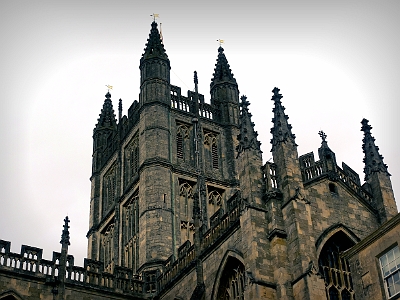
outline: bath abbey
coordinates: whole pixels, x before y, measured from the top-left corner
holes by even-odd
[[[139,100],[130,104],[127,115],[122,115],[122,101],[113,103],[110,91],[106,95],[98,120],[94,120],[90,206],[87,257],[83,266],[74,265],[74,256],[67,250],[70,244],[69,219],[60,220],[61,246],[50,261],[42,258],[43,249],[22,245],[20,253],[10,252],[11,241],[0,240],[0,300],[44,300],[167,299],[171,300],[202,299],[335,300],[400,299],[400,216],[397,211],[390,175],[372,133],[372,127],[367,119],[360,120],[364,137],[360,144],[364,153],[364,173],[362,178],[346,163],[338,165],[334,150],[329,147],[325,133],[320,130],[321,143],[317,153],[298,153],[295,132],[285,113],[283,91],[276,87],[270,87],[274,107],[272,112],[271,145],[272,160],[263,164],[259,141],[252,120],[250,100],[241,95],[223,48],[219,47],[210,86],[210,104],[198,90],[197,75],[194,71],[193,90],[183,94],[181,88],[170,83],[170,62],[158,29],[157,23],[153,22],[139,67],[141,76]]]

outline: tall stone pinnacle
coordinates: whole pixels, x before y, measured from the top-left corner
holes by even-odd
[[[70,245],[70,240],[69,229],[68,231],[69,227],[68,223],[70,222],[70,221],[68,217],[67,215],[66,218],[64,220],[63,230],[62,232],[61,239],[60,243],[63,245]]]
[[[367,181],[372,174],[377,172],[381,172],[386,174],[386,175],[390,176],[390,175],[387,169],[387,165],[383,161],[383,156],[379,152],[379,147],[375,145],[375,138],[371,136],[371,131],[372,127],[368,124],[368,120],[364,118],[361,123],[362,125],[361,131],[363,131],[364,135],[362,148],[365,155],[363,161],[365,164],[364,170],[365,176],[365,181]]]
[[[272,91],[274,94],[271,99],[275,105],[273,109],[274,117],[272,121],[274,125],[271,129],[272,139],[271,138],[272,150],[270,151],[274,151],[276,146],[282,143],[286,143],[288,142],[293,144],[293,146],[298,146],[295,142],[295,135],[291,131],[292,127],[287,121],[289,117],[284,114],[285,107],[281,104],[281,99],[283,96],[278,92],[281,90],[275,87]]]
[[[212,89],[216,84],[223,83],[227,82],[230,83],[237,85],[235,78],[234,78],[224,52],[224,49],[220,46],[218,49],[218,55],[217,62],[215,66],[213,77],[211,81],[210,88]]]
[[[151,30],[141,60],[153,58],[161,58],[167,60],[168,60],[168,57],[160,36],[160,34],[157,28],[157,24],[156,22],[152,22],[151,26]]]
[[[254,129],[254,124],[251,120],[252,114],[249,112],[248,107],[250,104],[245,95],[240,98],[241,100],[240,104],[241,110],[239,120],[239,125],[240,133],[237,138],[238,138],[239,144],[236,149],[238,152],[238,156],[247,149],[252,149],[260,151],[260,147],[261,143],[257,139],[258,133]]]
[[[111,95],[108,91],[105,96],[106,98],[104,102],[103,107],[99,116],[98,122],[95,129],[106,128],[110,129],[114,129],[116,125],[116,120],[115,116],[111,99]]]

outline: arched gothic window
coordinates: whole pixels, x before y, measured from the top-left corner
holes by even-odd
[[[217,300],[229,300],[233,299],[244,300],[245,280],[245,273],[243,264],[237,259],[232,257],[229,257],[226,264],[220,280],[217,296]]]
[[[180,204],[181,228],[181,245],[188,240],[193,244],[194,225],[193,220],[193,197],[194,195],[193,186],[185,181],[180,184],[179,188]]]
[[[123,215],[124,219],[122,224],[123,228],[124,257],[124,263],[125,267],[131,268],[135,270],[137,269],[138,255],[138,226],[139,217],[138,208],[138,192],[136,192],[134,196],[123,206]]]
[[[319,258],[319,264],[320,272],[324,278],[327,296],[329,300],[354,300],[355,298],[349,264],[348,261],[341,257],[340,253],[352,247],[354,243],[346,234],[341,231],[339,231],[330,238],[322,248]]]
[[[111,223],[106,229],[103,233],[101,242],[102,246],[102,258],[104,265],[104,269],[107,273],[112,271],[112,267],[114,260],[114,223]]]
[[[215,134],[211,133],[206,133],[204,136],[204,144],[206,147],[206,158],[208,159],[210,166],[214,169],[219,169],[219,152],[217,138]]]
[[[208,219],[210,220],[213,215],[220,209],[223,207],[223,199],[222,197],[223,191],[213,188],[209,187],[208,189],[208,193],[207,197],[208,199],[207,203],[208,203],[207,207],[207,211]]]
[[[116,186],[117,188],[116,179],[116,165],[114,164],[104,176],[103,179],[103,191],[102,195],[103,201],[102,200],[103,206],[103,214],[105,213],[111,208],[115,201],[116,193],[117,195]]]
[[[133,179],[138,172],[139,166],[139,140],[137,134],[128,145],[129,146],[125,147],[124,154],[125,161],[124,166],[124,179],[125,187],[127,187],[131,182],[132,184]]]

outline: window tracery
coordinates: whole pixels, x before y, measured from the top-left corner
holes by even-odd
[[[134,196],[127,203],[123,208],[123,225],[122,223],[124,250],[124,266],[130,268],[137,269],[138,253],[138,246],[137,242],[138,236],[138,222],[139,218],[138,201],[138,192],[136,192]]]
[[[181,226],[180,224],[181,232],[181,244],[188,240],[193,243],[194,226],[193,219],[193,204],[194,192],[193,185],[189,184],[189,183],[185,181],[180,184],[179,189],[180,202],[180,206]]]
[[[105,213],[111,208],[115,201],[116,193],[117,195],[116,186],[117,188],[116,179],[117,179],[116,172],[116,166],[115,163],[105,175],[104,174],[103,181],[103,192],[102,196],[103,200],[103,213]]]
[[[114,259],[114,223],[111,223],[106,229],[102,235],[102,241],[101,239],[102,249],[102,256],[104,264],[104,267],[106,272],[110,272],[112,270]]]
[[[221,279],[218,290],[217,300],[229,300],[233,299],[244,300],[245,282],[245,277],[244,266],[240,261],[235,258],[230,257],[228,260],[224,270],[222,274]]]
[[[327,296],[329,300],[354,300],[355,298],[349,263],[345,259],[340,256],[340,253],[351,248],[355,243],[347,237],[347,235],[340,231],[333,235],[325,244],[321,251],[319,259],[319,264],[320,272],[324,278]]]
[[[214,133],[209,132],[204,134],[204,144],[207,151],[206,156],[208,159],[209,163],[213,169],[219,169],[219,153],[217,137]]]
[[[132,183],[134,176],[138,173],[139,165],[139,140],[137,134],[127,146],[125,149],[124,154],[125,161],[124,168],[124,175],[125,187]]]
[[[223,207],[223,199],[222,197],[223,191],[218,190],[214,188],[209,187],[208,189],[208,193],[207,198],[208,199],[207,204],[208,202],[207,209],[208,218],[210,221],[210,219],[219,209]]]

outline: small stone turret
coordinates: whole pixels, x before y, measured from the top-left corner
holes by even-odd
[[[322,140],[321,147],[318,149],[319,159],[324,162],[324,170],[328,171],[335,171],[336,167],[336,158],[335,154],[329,147],[326,140],[327,136],[323,131],[319,131],[318,135],[319,134]]]
[[[361,129],[364,133],[363,144],[362,148],[365,155],[363,161],[365,165],[364,170],[366,183],[367,187],[372,193],[376,207],[378,211],[380,222],[382,223],[388,220],[392,217],[397,214],[397,210],[389,172],[387,166],[383,161],[383,157],[379,152],[379,147],[375,145],[375,139],[371,134],[372,127],[368,124],[369,122],[366,118],[361,121],[362,127]]]
[[[211,103],[221,110],[222,116],[222,122],[232,124],[238,125],[238,116],[239,92],[237,83],[234,77],[227,60],[222,47],[219,47],[218,52],[218,56],[210,86]]]

